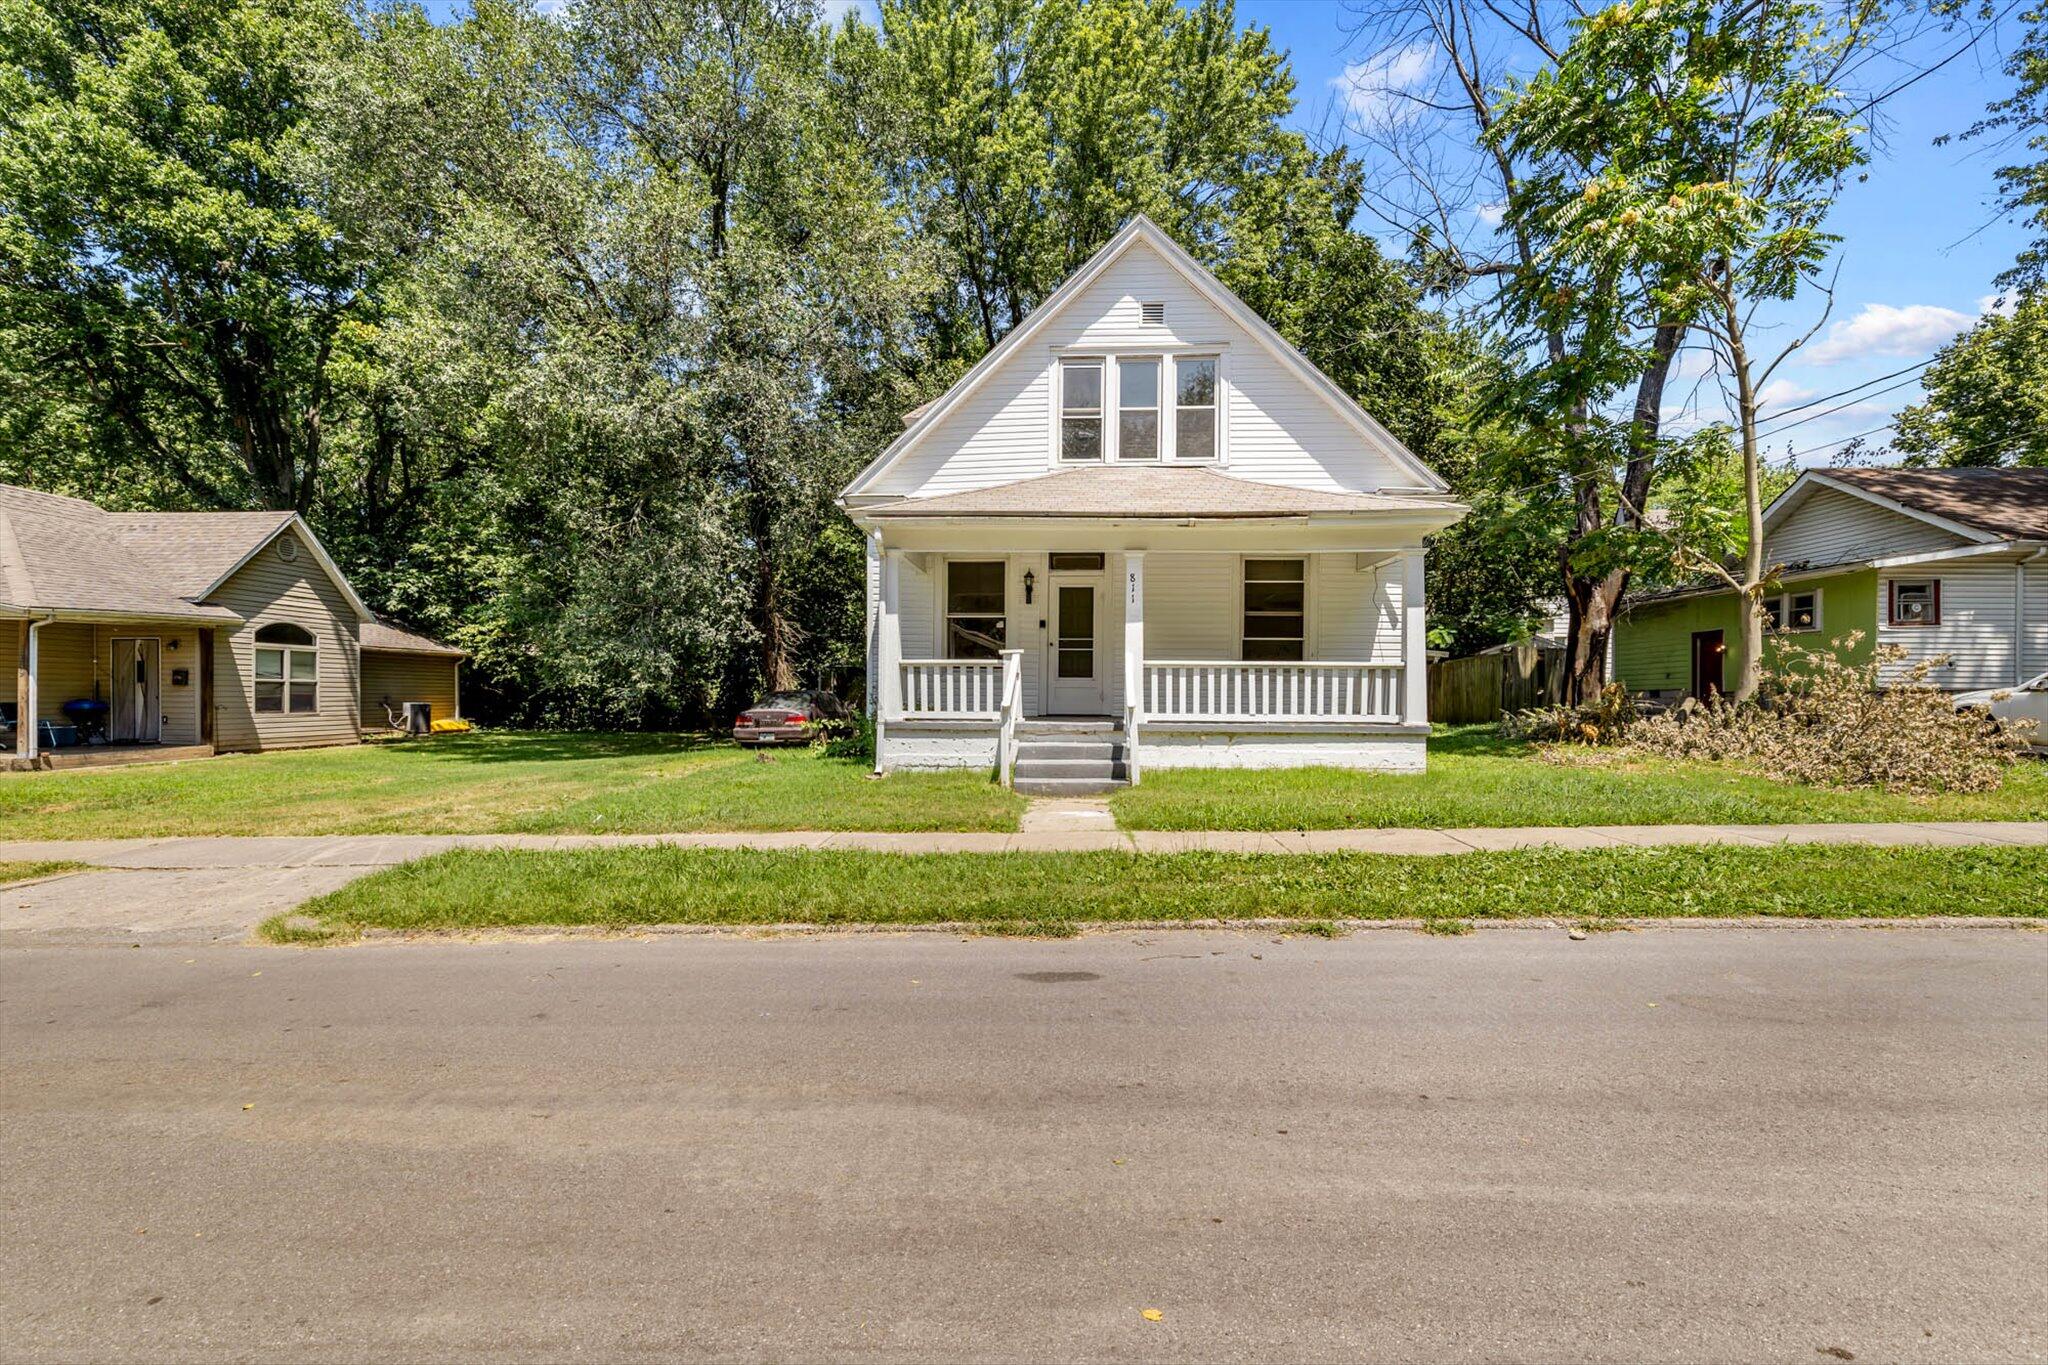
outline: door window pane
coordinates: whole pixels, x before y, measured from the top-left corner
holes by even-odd
[[[1093,677],[1093,649],[1063,647],[1058,652],[1058,677],[1062,679],[1088,679]]]
[[[1086,587],[1064,587],[1060,590],[1059,613],[1059,633],[1063,641],[1078,638],[1093,640],[1094,589]]]

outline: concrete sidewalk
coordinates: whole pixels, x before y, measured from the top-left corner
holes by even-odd
[[[407,835],[223,837],[0,842],[0,861],[60,859],[119,869],[372,868],[405,862],[458,848],[557,850],[644,846],[715,848],[867,850],[900,853],[1126,851],[1143,853],[1193,851],[1293,854],[1352,852],[1434,855],[1531,848],[1590,849],[1692,845],[1849,844],[1879,846],[2048,846],[2048,822],[1985,821],[1743,825],[1622,825],[1437,829],[1406,828],[1273,832],[1237,831],[1135,831],[1043,828],[1012,833],[794,831],[577,835]]]

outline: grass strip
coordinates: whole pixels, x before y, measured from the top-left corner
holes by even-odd
[[[2048,849],[1789,846],[1487,852],[1450,856],[1028,853],[906,855],[861,851],[758,851],[648,847],[561,852],[461,850],[380,872],[313,901],[265,926],[273,940],[302,941],[369,928],[409,931],[559,926],[974,923],[995,930],[1059,933],[1081,924],[1142,920],[1285,918],[1312,924],[1344,919],[1480,920],[1546,916],[1571,918],[1772,916],[1820,918],[1954,915],[2047,916]]]
[[[71,861],[10,861],[0,860],[0,886],[27,881],[83,869],[87,865]]]

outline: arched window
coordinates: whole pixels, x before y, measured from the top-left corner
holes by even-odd
[[[318,655],[315,636],[302,626],[290,623],[273,623],[260,626],[254,634],[254,710],[259,713],[284,713],[307,714],[318,712]]]

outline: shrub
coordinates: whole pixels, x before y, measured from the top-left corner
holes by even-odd
[[[1947,655],[1926,659],[1885,680],[1907,656],[1896,646],[1879,647],[1867,664],[1847,664],[1837,653],[1781,644],[1768,667],[1758,702],[1745,705],[1717,703],[1635,721],[1626,726],[1624,741],[1633,750],[1676,758],[1744,761],[1781,780],[1924,793],[1981,791],[1995,789],[2031,740],[2033,722],[1996,723],[1981,708],[1957,709],[1949,695],[1926,683],[1930,673],[1949,662]],[[1860,641],[1860,633],[1833,642],[1845,654]]]

